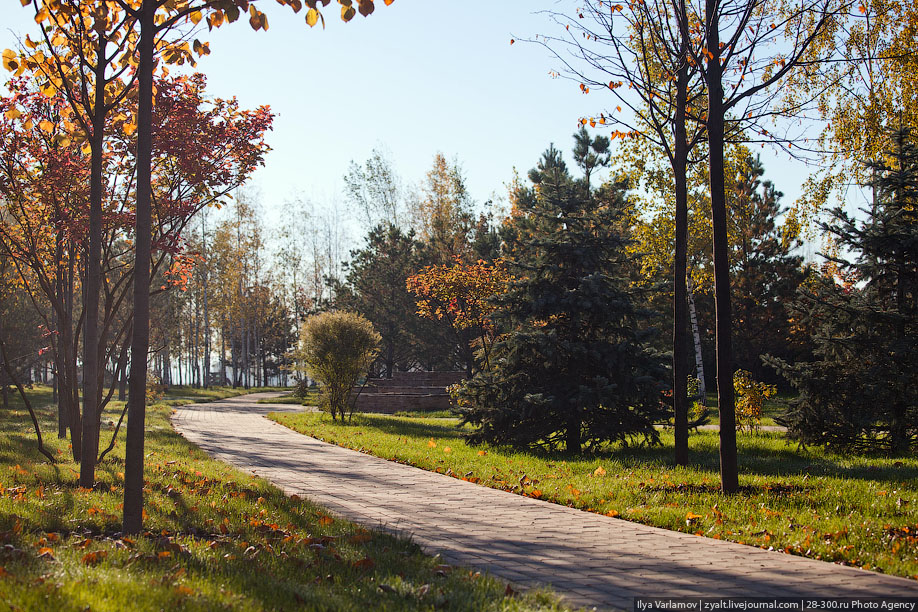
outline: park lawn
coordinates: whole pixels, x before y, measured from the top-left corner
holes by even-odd
[[[147,408],[145,534],[131,539],[119,535],[123,489],[123,438],[97,470],[98,485],[92,490],[78,487],[78,465],[69,460],[68,441],[57,439],[47,389],[37,388],[32,394],[40,409],[46,446],[60,459],[51,465],[35,449],[34,434],[26,412],[16,401],[9,411],[0,412],[0,599],[13,609],[94,610],[230,610],[306,609],[311,610],[410,610],[414,609],[493,610],[561,609],[555,598],[543,593],[512,594],[503,583],[463,568],[453,568],[424,553],[409,540],[368,530],[330,515],[305,499],[287,497],[271,484],[211,459],[174,432],[168,420],[172,408],[161,403]],[[103,423],[117,419],[118,405],[104,415]],[[106,445],[112,428],[103,425],[102,444]],[[200,398],[202,394],[186,389],[179,391]],[[212,398],[229,392],[209,391]]]
[[[320,394],[318,390],[310,390],[305,397],[299,397],[293,394],[291,388],[281,388],[280,391],[287,391],[287,394],[276,398],[265,398],[257,401],[261,404],[289,404],[311,406],[317,406],[320,401]]]
[[[914,458],[869,458],[835,455],[818,449],[800,450],[777,432],[738,435],[742,493],[725,497],[719,490],[718,432],[708,431],[693,433],[690,439],[690,467],[674,467],[672,461],[672,432],[662,431],[662,447],[616,447],[605,453],[573,459],[562,454],[517,451],[484,445],[472,446],[465,442],[453,418],[418,418],[359,414],[349,423],[333,422],[328,415],[313,413],[273,413],[273,419],[297,431],[345,447],[507,491],[636,522],[721,539],[918,579],[918,460]]]

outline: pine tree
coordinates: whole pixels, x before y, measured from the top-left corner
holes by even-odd
[[[870,165],[874,172],[875,205],[864,211],[866,219],[859,222],[840,209],[833,210],[831,222],[823,226],[842,249],[855,255],[852,262],[840,257],[830,258],[845,283],[836,282],[834,275],[825,275],[814,289],[800,293],[796,311],[813,327],[816,361],[790,365],[778,359],[771,360],[799,391],[799,398],[786,417],[792,435],[805,442],[822,444],[859,451],[906,452],[918,436],[918,393],[914,381],[918,365],[918,317],[916,311],[916,291],[918,282],[918,150],[906,129],[893,134],[893,148],[882,161]]]
[[[551,147],[529,176],[534,186],[516,190],[513,214],[503,229],[504,251],[512,278],[508,292],[498,298],[498,327],[506,331],[496,343],[491,355],[492,368],[466,381],[457,394],[462,421],[477,426],[470,440],[523,447],[563,448],[571,454],[607,441],[627,441],[635,435],[653,443],[659,438],[652,422],[664,416],[659,383],[664,374],[661,359],[646,348],[648,332],[641,330],[647,313],[636,306],[626,278],[626,240],[620,232],[624,203],[622,188],[591,192],[585,179],[573,180],[557,150]]]
[[[444,331],[431,322],[417,317],[414,297],[406,288],[406,279],[431,262],[425,256],[423,244],[416,239],[413,232],[405,233],[390,224],[379,224],[368,233],[365,247],[351,252],[351,259],[347,266],[346,282],[334,284],[336,309],[354,311],[368,319],[382,337],[376,370],[384,377],[391,378],[394,371],[416,366],[453,367],[458,349],[450,344]]]
[[[761,180],[765,170],[759,158],[749,156],[734,187],[734,197],[730,205],[732,221],[735,233],[731,257],[731,281],[734,298],[733,306],[734,361],[736,369],[749,370],[756,380],[773,381],[775,374],[761,362],[760,356],[767,353],[785,359],[796,359],[803,347],[795,346],[786,304],[793,300],[796,291],[806,276],[800,256],[792,254],[792,250],[800,244],[798,240],[788,240],[775,223],[782,211],[780,200],[783,194],[768,180]]]

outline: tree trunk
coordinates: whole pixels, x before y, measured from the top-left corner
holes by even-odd
[[[706,81],[708,92],[708,112],[707,129],[709,148],[710,186],[713,233],[713,253],[715,286],[716,370],[720,420],[720,456],[722,489],[724,493],[735,493],[738,489],[738,476],[733,379],[733,362],[731,332],[732,317],[731,313],[724,161],[724,143],[725,121],[723,102],[721,52],[719,34],[719,0],[706,0],[707,48],[710,57],[706,67]]]
[[[698,400],[704,406],[706,406],[706,387],[700,329],[697,318],[696,308],[693,293],[693,288],[690,283],[687,289],[687,299],[693,339],[696,370],[698,385]]]
[[[244,388],[247,389],[250,387],[250,360],[249,341],[250,343],[249,328],[246,324],[242,337],[243,343],[242,349],[243,365],[242,371],[243,373],[243,380]]]
[[[203,365],[204,375],[202,383],[202,388],[208,388],[211,368],[209,302],[208,297],[208,260],[206,254],[206,217],[202,216],[202,252],[204,256],[202,275],[203,308],[204,326],[204,361]]]
[[[235,324],[233,330],[233,335],[231,339],[232,344],[231,346],[232,384],[232,388],[235,389],[238,385],[238,368],[237,339]]]
[[[688,197],[687,176],[688,148],[686,128],[686,111],[689,74],[687,62],[683,61],[677,76],[677,99],[674,123],[673,167],[675,180],[675,237],[673,319],[673,354],[672,358],[674,426],[674,461],[676,465],[688,465],[687,353],[686,330],[687,325],[686,273],[688,221],[687,217]]]
[[[576,408],[571,408],[571,413],[568,419],[567,428],[565,434],[565,449],[567,454],[572,456],[579,455],[581,451],[581,438],[582,420]]]
[[[132,335],[126,447],[123,517],[123,534],[139,534],[142,530],[145,414],[147,365],[147,355],[149,346],[151,229],[151,172],[152,140],[153,72],[155,25],[154,19],[156,3],[144,0],[139,11],[140,32],[138,82],[138,122],[135,239],[134,285],[133,294],[134,317]]]
[[[99,32],[96,54],[91,144],[91,159],[88,252],[86,266],[86,285],[84,289],[83,388],[83,409],[82,458],[80,470],[80,487],[93,488],[96,460],[99,449],[99,440],[101,392],[99,330],[99,307],[101,284],[102,203],[103,193],[103,156],[105,116],[105,52],[107,39],[103,32]]]
[[[171,363],[170,346],[167,341],[163,351],[162,362],[162,384],[167,388],[172,385],[172,380],[171,371],[172,365]]]

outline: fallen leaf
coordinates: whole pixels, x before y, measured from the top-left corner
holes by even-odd
[[[367,557],[354,562],[353,566],[358,569],[366,570],[371,569],[375,567],[375,562]]]
[[[95,565],[105,558],[107,555],[107,551],[103,550],[98,550],[86,554],[81,558],[81,562],[86,565]]]
[[[601,466],[599,466],[593,473],[594,476],[603,476],[607,473],[605,469]]]

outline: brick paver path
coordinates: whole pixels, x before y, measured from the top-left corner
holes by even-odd
[[[634,597],[706,596],[857,597],[918,597],[918,582],[614,519],[488,488],[334,446],[297,433],[262,417],[271,410],[300,410],[300,406],[256,404],[259,395],[177,408],[172,422],[183,435],[215,457],[270,480],[287,493],[307,497],[346,518],[410,536],[428,552],[440,554],[447,562],[480,568],[523,588],[547,583],[574,605],[632,609]]]

